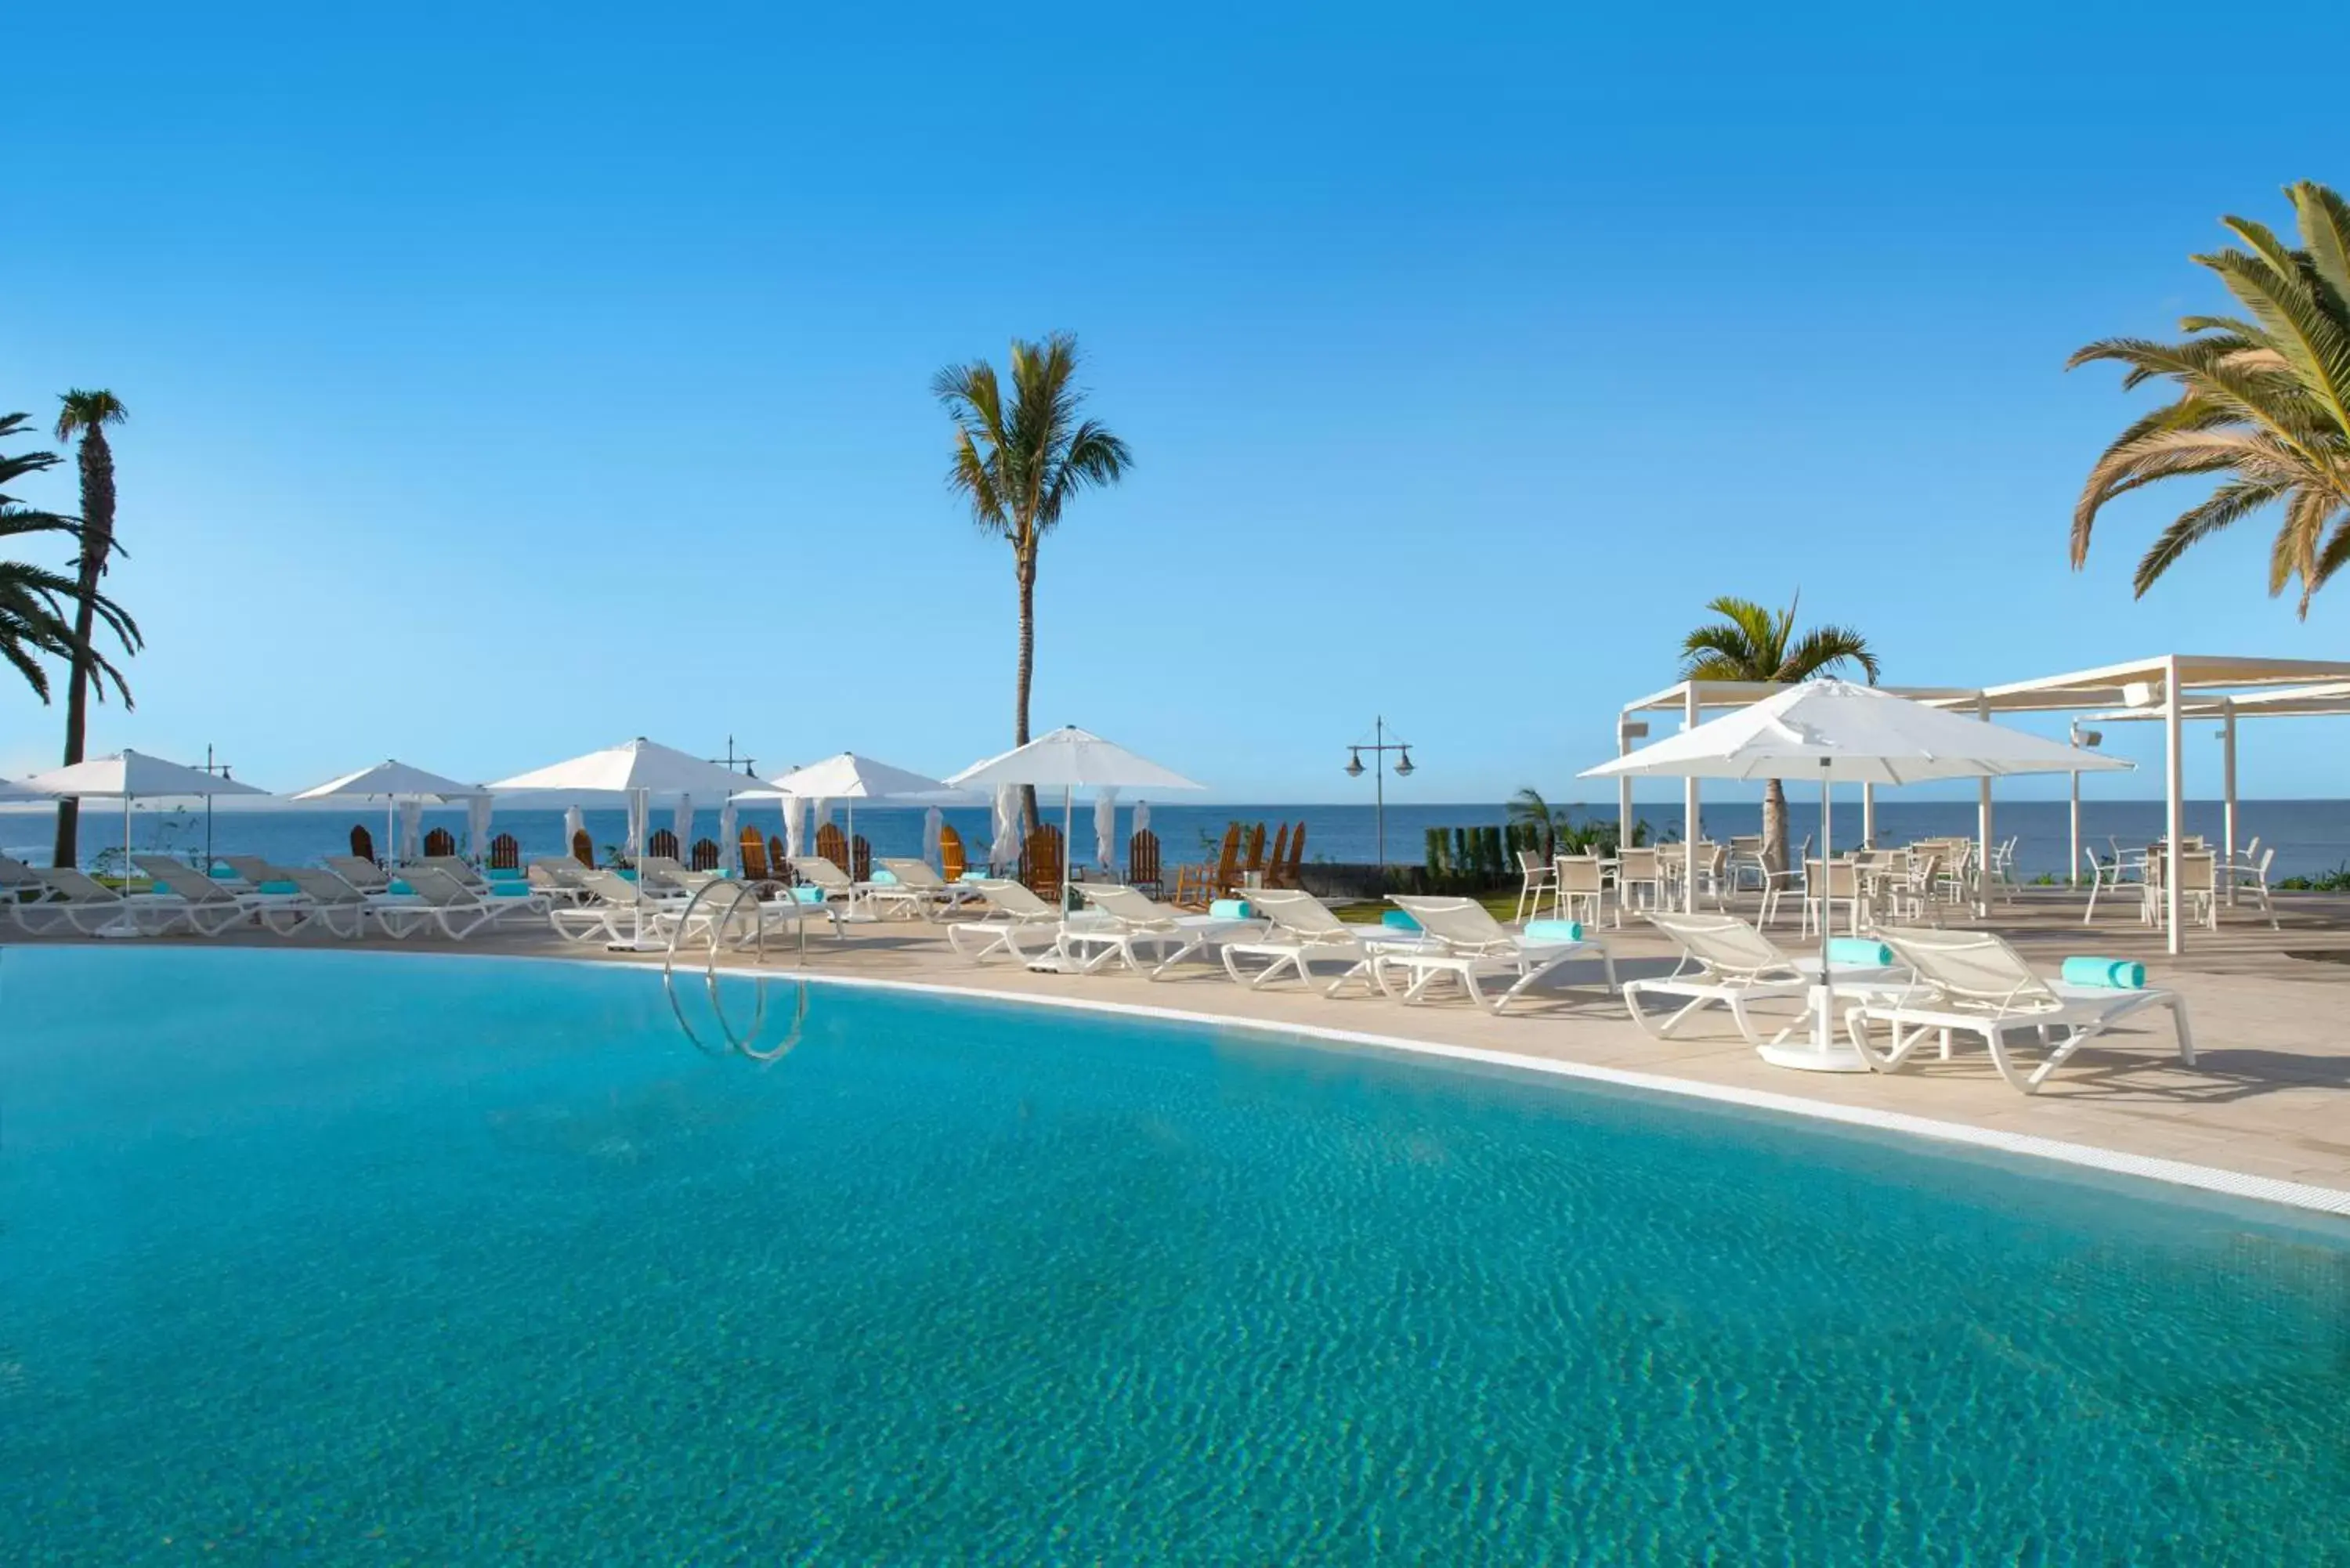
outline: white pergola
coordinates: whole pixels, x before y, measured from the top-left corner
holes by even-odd
[[[1887,688],[1899,695],[1942,707],[1971,710],[1985,722],[2008,713],[2068,714],[2088,722],[2160,721],[2165,728],[2166,917],[2168,950],[2179,953],[2184,942],[2178,858],[2184,832],[2182,725],[2189,721],[2218,721],[2222,735],[2225,857],[2233,859],[2237,839],[2237,722],[2243,718],[2350,715],[2350,662],[2178,654],[2174,653],[2014,682],[1975,688]],[[1705,709],[1742,707],[1783,689],[1772,683],[1685,681],[1624,705],[1617,721],[1619,753],[1648,732],[1643,713],[1677,711],[1693,727]],[[1978,784],[1979,865],[1990,863],[1993,815],[1991,781]],[[1685,836],[1699,837],[1700,801],[1697,784],[1685,784]],[[1630,782],[1619,782],[1619,820],[1627,836],[1632,822]],[[1863,790],[1863,837],[1874,837],[1874,791]]]

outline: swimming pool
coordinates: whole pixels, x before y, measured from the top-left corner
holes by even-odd
[[[696,1051],[646,971],[505,960],[242,950],[8,950],[0,971],[0,1562],[943,1561],[2331,1562],[2350,1556],[2350,1248],[2341,1223],[1700,1105],[1201,1027],[858,990],[817,989],[800,1047],[768,1065]]]

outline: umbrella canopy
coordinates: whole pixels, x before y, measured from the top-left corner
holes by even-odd
[[[1639,775],[1748,780],[1796,779],[1897,785],[1936,780],[2028,774],[2125,770],[2131,763],[1842,680],[1811,681],[1584,772],[1582,777]]]
[[[962,793],[943,782],[847,751],[792,772],[769,783],[769,788],[745,792],[745,798],[773,798],[782,794],[815,799],[950,798]]]
[[[348,774],[292,795],[293,800],[388,796],[445,799],[460,799],[479,794],[481,786],[462,782],[389,758],[371,766]]]
[[[742,775],[713,763],[640,737],[625,743],[576,757],[483,786],[497,792],[554,791],[671,794],[689,792],[722,800],[742,782]]]
[[[1165,789],[1201,789],[1205,787],[1102,738],[1071,725],[965,769],[948,781],[951,785],[972,787],[1016,784],[1072,789],[1102,786]]]
[[[127,749],[121,753],[45,772],[26,781],[26,787],[48,794],[80,797],[140,798],[266,794],[253,785]]]
[[[0,777],[0,802],[34,801],[53,798],[48,792],[34,788]]]

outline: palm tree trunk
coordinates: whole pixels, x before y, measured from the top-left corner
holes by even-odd
[[[1034,597],[1036,559],[1034,544],[1015,554],[1018,587],[1018,650],[1016,670],[1015,746],[1030,741],[1030,705],[1035,645]],[[1023,834],[1034,834],[1039,821],[1035,786],[1023,784],[1022,789]]]
[[[93,427],[85,434],[78,453],[84,531],[79,556],[72,659],[67,693],[64,766],[84,760],[88,691],[92,670],[95,606],[110,546],[113,525],[115,492],[110,449],[101,431]],[[57,802],[52,866],[69,868],[78,866],[78,801],[68,797]]]
[[[1773,871],[1787,870],[1789,852],[1786,799],[1782,783],[1774,779],[1766,782],[1762,818],[1762,857],[1765,866]]]

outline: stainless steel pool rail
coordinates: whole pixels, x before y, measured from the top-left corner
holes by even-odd
[[[681,1029],[698,1050],[719,1054],[703,1041],[686,1016],[678,994],[675,971],[680,950],[690,941],[697,928],[696,917],[705,899],[712,900],[712,910],[700,919],[699,929],[707,940],[703,982],[713,1013],[725,1038],[725,1049],[754,1061],[772,1062],[786,1054],[801,1042],[808,1008],[808,987],[804,976],[792,977],[796,994],[792,1025],[781,1042],[770,1049],[758,1045],[767,1012],[767,976],[754,977],[755,1003],[749,1027],[738,1036],[727,1017],[721,995],[718,962],[721,951],[740,930],[747,911],[749,943],[754,963],[764,965],[765,911],[763,903],[749,885],[719,877],[699,887],[675,919],[662,964],[663,988]],[[799,965],[805,966],[806,949],[805,918],[794,919]],[[721,915],[714,909],[717,898],[731,898],[731,906]]]

